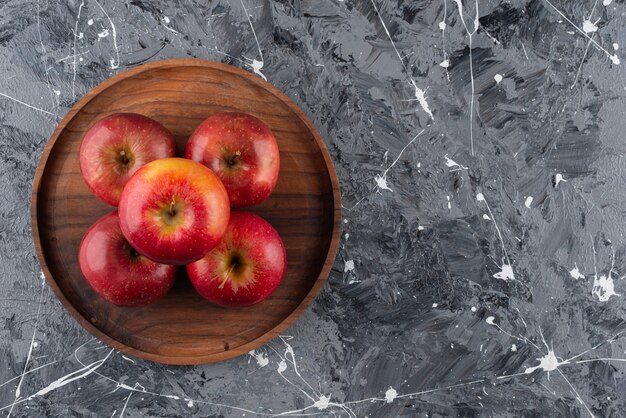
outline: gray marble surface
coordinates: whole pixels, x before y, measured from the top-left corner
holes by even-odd
[[[480,417],[485,416],[626,416],[626,259],[625,62],[619,63],[626,41],[624,0],[461,0],[218,0],[0,0],[0,412],[5,416],[268,416],[272,415]],[[341,181],[344,205],[342,243],[329,281],[312,307],[284,335],[251,354],[218,364],[193,367],[168,367],[123,355],[94,340],[65,311],[42,279],[32,243],[29,220],[29,194],[34,171],[43,148],[54,127],[78,98],[107,77],[145,62],[178,57],[197,57],[227,62],[265,77],[300,105],[324,136]]]

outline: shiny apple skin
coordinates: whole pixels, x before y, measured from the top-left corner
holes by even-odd
[[[267,298],[280,284],[286,269],[286,254],[283,243],[277,231],[266,221],[260,217],[249,212],[235,211],[231,215],[228,228],[220,244],[200,260],[187,266],[188,275],[193,286],[200,295],[211,302],[224,307],[237,307],[253,305]],[[233,268],[233,256],[237,261]]]
[[[95,196],[109,205],[118,206],[123,188],[132,175],[141,167],[152,160],[176,156],[176,145],[172,134],[164,127],[154,120],[142,115],[130,113],[116,113],[96,122],[85,135],[80,146],[80,168],[84,181]]]
[[[156,263],[136,253],[124,237],[119,226],[117,210],[97,220],[88,230],[82,240],[79,248],[78,259],[81,272],[93,290],[108,302],[121,306],[140,306],[156,301],[165,295],[173,285],[177,267]]]
[[[227,228],[230,214],[230,207],[227,192],[217,175],[201,164],[183,158],[167,158],[150,162],[136,172],[124,188],[119,205],[120,226],[123,234],[129,242],[138,252],[152,260],[167,264],[183,265],[200,259],[218,244]]]
[[[278,178],[280,162],[278,146],[275,138],[269,127],[256,117],[243,113],[228,112],[214,115],[208,118],[199,125],[190,138],[185,149],[185,158],[200,162],[215,172],[220,178],[227,189],[232,208],[240,208],[260,204],[272,193]]]

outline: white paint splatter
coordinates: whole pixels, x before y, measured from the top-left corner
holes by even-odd
[[[614,50],[616,51],[619,50],[619,44],[615,43],[613,43],[613,45],[612,45]]]
[[[187,405],[190,409],[191,408],[194,406],[194,401],[192,399],[188,399]]]
[[[578,266],[575,263],[575,267],[571,270],[569,272],[570,276],[575,279],[577,280],[580,279],[584,279],[585,277],[584,275],[580,273]]]
[[[477,31],[479,27],[479,19],[478,0],[475,0],[475,17],[473,21],[474,29],[470,31],[465,21],[463,11],[463,6],[461,0],[453,0],[457,5],[460,18],[464,28],[468,36],[469,58],[470,75],[471,85],[470,112],[469,119],[470,117],[470,135],[471,155],[474,155],[473,121],[474,113],[475,79],[474,81],[473,62],[473,48],[472,44],[473,40],[473,36]]]
[[[281,340],[285,346],[284,360],[288,360],[291,364],[295,373],[300,379],[314,394],[317,393],[309,383],[303,377],[299,372],[293,348],[287,341],[288,339],[292,339],[293,337],[284,336],[280,336]],[[301,392],[302,391],[312,400],[314,399],[300,388]],[[289,382],[285,377],[281,375],[283,378]]]
[[[378,175],[375,177],[375,181],[376,185],[379,189],[393,191],[388,185],[386,178],[387,177],[385,177]]]
[[[491,220],[491,219],[487,214],[483,214],[482,218],[485,220]]]
[[[37,367],[29,370],[24,373],[24,375],[29,374],[36,371],[49,366],[57,363],[59,361],[53,361]],[[0,387],[2,387],[12,382],[21,378],[21,374],[1,384],[0,383]]]
[[[508,256],[501,232],[489,205],[482,193],[478,193],[476,197],[478,201],[483,201],[487,208],[490,216],[493,221],[501,246],[503,255],[503,260],[502,258],[503,265],[498,267],[502,270],[494,274],[493,277],[506,281],[515,281],[515,278],[510,260]]]
[[[489,39],[497,45],[501,45],[501,42],[496,38],[488,32],[485,30],[483,31]]]
[[[350,276],[352,277],[348,280],[347,284],[361,283],[361,280],[356,279],[355,276]]]
[[[89,19],[87,23],[89,26],[93,25],[94,21],[93,19]]]
[[[611,296],[620,296],[622,295],[615,293],[614,282],[609,272],[609,276],[601,275],[600,277],[594,276],[594,281],[592,291],[592,295],[596,296],[600,302],[605,302],[609,300]]]
[[[437,308],[438,307],[438,303],[433,303],[432,306],[432,308]]]
[[[443,67],[444,68],[448,68],[450,65],[449,59],[446,59],[440,63],[439,62],[439,66]]]
[[[445,165],[450,168],[454,169],[449,171],[453,171],[466,170],[469,168],[464,166],[449,158],[447,154],[445,156],[444,154],[445,161]]]
[[[119,68],[120,60],[119,49],[117,43],[116,28],[112,20],[106,11],[98,1],[99,0],[94,0],[110,23],[112,33],[113,43],[114,48],[116,53],[116,59],[110,59],[109,61],[111,69],[115,69]]]
[[[105,38],[110,34],[108,29],[105,28],[102,32],[98,33],[98,35],[97,35],[99,40]]]
[[[494,77],[494,79],[498,85],[503,79],[503,76],[499,74],[496,74]]]
[[[81,378],[88,376],[104,364],[104,363],[114,351],[112,348],[107,355],[107,356],[71,373],[60,378],[54,381],[47,386],[26,398],[19,401],[20,403],[31,399],[35,397],[42,396]]]
[[[556,370],[559,366],[570,363],[567,360],[559,362],[553,350],[550,349],[547,354],[542,357],[537,359],[539,361],[539,365],[531,367],[526,368],[524,371],[525,374],[530,374],[539,369],[548,372]]]
[[[525,206],[528,208],[530,208],[533,201],[533,197],[532,196],[528,196],[525,201]]]
[[[424,226],[420,225],[418,225],[418,229],[419,231],[423,231],[424,230]]]
[[[128,395],[126,399],[122,409],[119,416],[122,418],[124,417],[124,414],[130,399],[134,392],[135,391],[131,391]],[[135,389],[138,383],[136,383],[134,388],[132,389]]]
[[[597,31],[598,30],[598,26],[589,20],[588,19],[584,21],[583,24],[582,28],[585,33],[593,33]]]
[[[546,355],[535,343],[520,335],[520,337],[511,334],[505,331],[497,325],[496,326],[499,330],[512,338],[528,343],[540,352],[544,356],[537,359],[540,363],[536,366],[527,368],[521,373],[517,373],[509,375],[498,376],[497,379],[506,379],[525,374],[530,374],[537,370],[546,371],[550,380],[550,372],[556,370],[566,382],[576,396],[576,398],[581,405],[583,405],[591,417],[595,417],[578,392],[568,379],[558,368],[562,365],[583,363],[593,361],[600,361],[609,360],[626,361],[623,359],[593,359],[576,361],[572,363],[573,360],[581,356],[602,346],[604,343],[612,341],[617,335],[599,344],[588,350],[562,361],[555,355],[554,350],[547,344],[540,327],[539,332],[544,345],[548,351]],[[555,395],[557,394],[551,391]]]
[[[392,403],[396,398],[398,394],[396,390],[394,388],[390,387],[385,393],[385,401],[388,403]]]
[[[257,363],[261,368],[266,366],[269,364],[269,360],[265,353],[258,353],[254,350],[251,350],[248,354],[252,357],[257,361]]]
[[[287,364],[286,364],[285,360],[281,360],[279,363],[277,371],[280,373],[284,372],[287,368]]]
[[[386,25],[374,0],[370,0],[377,14],[385,32],[387,35],[394,50],[400,61],[400,62],[406,73],[410,83],[414,88],[414,94],[415,98],[418,102],[424,111],[433,119],[434,119],[428,103],[425,96],[425,91],[418,87],[416,83],[410,76],[411,73],[408,69],[404,62],[403,58],[400,53],[396,46]]]
[[[418,87],[414,80],[412,79],[411,78],[411,82],[414,88],[414,92],[415,98],[418,102],[424,111],[425,112],[432,118],[430,119],[434,119],[433,115],[431,111],[425,95],[425,91]]]
[[[423,129],[410,141],[405,145],[396,158],[392,163],[381,175],[377,175],[374,180],[378,189],[393,191],[388,185],[387,181],[386,176],[390,169],[394,167],[396,163],[397,163],[404,152],[424,131]]]
[[[162,27],[169,31],[174,33],[176,34],[180,34],[180,32],[179,32],[171,27],[172,26],[168,26],[170,20],[166,15],[164,19],[162,19]]]
[[[354,262],[353,260],[348,260],[345,262],[344,271],[344,272],[348,272],[354,270],[355,267]]]
[[[526,58],[526,60],[529,60],[529,58],[525,47],[523,43],[522,44],[521,43],[524,54]]]
[[[548,4],[563,18],[571,25],[580,33],[589,40],[589,42],[594,44],[596,47],[607,55],[615,65],[619,65],[620,61],[616,54],[612,54],[603,47],[591,37],[589,36],[587,32],[574,24],[571,19],[570,19],[562,12],[557,8],[548,0],[543,0]],[[586,28],[589,29],[590,27]]]
[[[568,182],[563,178],[562,174],[558,173],[557,173],[555,177],[555,186],[553,187],[557,188],[560,182]]]
[[[267,78],[262,74],[260,70],[263,68],[265,62],[254,59],[252,62],[251,67],[254,73],[258,75],[267,81]]]
[[[133,392],[137,392],[158,397],[176,400],[183,400],[187,402],[191,401],[195,404],[211,405],[219,407],[223,407],[242,412],[244,416],[247,414],[258,415],[258,411],[253,411],[235,406],[215,403],[205,401],[196,399],[196,401],[186,396],[182,397],[175,395],[164,394],[150,391],[148,391],[141,384],[137,383],[132,387],[113,379],[98,372],[94,371],[93,373],[107,380],[116,384],[116,388],[114,391],[121,388]],[[77,356],[77,352],[84,344],[75,350],[74,355],[77,361],[84,367],[88,367]],[[345,405],[342,405],[329,402],[329,406],[337,406],[341,407]],[[17,403],[27,402],[30,398],[18,401]],[[290,415],[289,411],[278,415]],[[0,408],[2,410],[9,408],[9,406]],[[287,338],[286,336],[281,336],[281,339]],[[166,369],[167,372],[174,373],[170,370]],[[311,390],[315,391],[307,384]],[[94,340],[92,338],[88,343]],[[312,402],[315,399],[310,398]],[[32,369],[31,371],[38,370],[36,369]]]
[[[73,52],[74,56],[73,63],[73,67],[72,90],[72,96],[75,97],[75,84],[77,67],[76,58],[76,46],[78,37],[77,34],[78,30],[78,26],[82,9],[84,5],[84,0],[81,0],[78,10],[75,25],[74,31],[73,46]]]
[[[40,318],[42,301],[45,278],[43,271],[41,271],[39,276],[41,281],[41,283],[36,319],[34,328],[29,349],[22,373],[15,392],[15,401],[11,406],[8,415],[9,418],[11,414],[16,403],[18,404],[21,393],[21,386],[23,382],[25,376],[27,372],[33,349],[35,346],[35,339],[38,327],[39,320]]]
[[[38,38],[41,46],[41,58],[44,68],[44,73],[46,82],[49,89],[50,95],[51,100],[53,105],[59,106],[58,100],[53,93],[55,90],[49,71],[51,68],[47,65],[48,54],[46,48],[44,44],[42,35],[41,31],[40,10],[40,0],[37,0],[37,11],[36,18]]]
[[[445,62],[445,66],[441,65],[446,71],[446,77],[449,83],[450,82],[450,78],[449,74],[447,70],[450,64],[448,59],[448,55],[446,51],[445,32],[446,26],[447,26],[445,21],[447,16],[447,0],[444,0],[444,6],[442,20],[438,25],[441,32],[441,40],[443,56],[444,60],[442,63],[443,65]]]
[[[330,399],[324,395],[321,395],[319,399],[312,405],[320,410],[323,410],[328,408]]]
[[[493,275],[494,278],[500,279],[506,281],[515,281],[515,278],[513,270],[511,265],[509,264],[504,263],[501,267],[501,271],[498,272]]]
[[[615,251],[613,247],[611,247],[612,252],[611,265],[609,271],[608,276],[602,275],[598,278],[595,262],[596,251],[595,246],[592,241],[593,250],[594,254],[594,281],[592,291],[592,295],[597,296],[600,302],[605,302],[609,300],[611,296],[622,296],[615,292],[613,277],[612,276],[614,268],[615,258]]]
[[[513,352],[516,352],[517,351],[517,347],[516,344],[512,344],[511,348],[509,349]]]
[[[612,0],[603,0],[603,5],[606,6],[610,5],[612,2]]]
[[[122,358],[125,360],[133,363],[136,364],[136,362],[132,359],[124,355],[122,355]]]
[[[476,312],[477,310],[478,309],[474,306],[472,306],[471,309],[472,312]]]
[[[268,80],[265,75],[261,71],[264,65],[264,60],[263,55],[258,38],[247,9],[243,1],[244,0],[240,0],[250,26],[259,52],[260,60],[253,59],[251,64],[249,64],[255,74],[256,74],[266,81]]]
[[[494,321],[495,319],[495,317],[493,316],[488,316],[486,319],[486,323],[490,325],[495,325]]]
[[[446,196],[447,200],[447,206],[449,210],[451,209],[451,205],[450,196],[448,195]]]

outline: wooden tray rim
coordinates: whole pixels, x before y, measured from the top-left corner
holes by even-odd
[[[242,69],[215,61],[191,58],[162,60],[144,64],[112,76],[93,88],[74,104],[58,125],[46,144],[35,172],[31,196],[31,224],[34,246],[43,272],[49,285],[64,307],[81,326],[93,335],[110,346],[123,352],[144,359],[170,365],[196,365],[226,360],[246,353],[265,344],[290,326],[310,305],[321,290],[328,277],[337,253],[341,231],[341,195],[339,181],[330,155],[318,131],[305,114],[291,99],[273,85]],[[205,355],[178,356],[150,353],[128,346],[104,333],[83,316],[66,297],[57,284],[50,271],[42,248],[38,222],[38,196],[40,191],[42,178],[52,149],[63,131],[81,109],[102,92],[119,82],[146,71],[169,67],[202,67],[231,73],[243,77],[271,93],[288,106],[305,124],[313,136],[323,156],[331,182],[333,197],[333,228],[328,252],[322,269],[311,289],[297,307],[276,326],[259,337],[242,345],[227,351]]]

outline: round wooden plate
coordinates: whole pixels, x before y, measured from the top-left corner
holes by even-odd
[[[278,335],[300,316],[322,288],[336,255],[341,225],[341,210],[339,185],[331,159],[318,132],[300,109],[285,95],[268,83],[243,70],[220,63],[194,59],[179,59],[149,63],[114,76],[87,93],[69,112],[57,127],[45,148],[35,175],[31,206],[31,215],[34,244],[48,283],[65,307],[82,326],[102,341],[119,350],[145,359],[170,364],[198,364],[219,361],[240,355],[260,346]],[[156,119],[174,134],[180,155],[189,136],[200,122],[210,115],[225,111],[242,111],[256,116],[270,126],[278,141],[281,163],[277,186],[268,200],[250,210],[266,219],[277,229],[285,244],[288,264],[282,283],[268,299],[252,307],[227,309],[214,306],[200,297],[192,288],[182,267],[173,290],[163,299],[147,307],[123,308],[108,303],[93,292],[81,274],[77,258],[79,244],[88,227],[101,216],[114,210],[93,196],[82,179],[79,168],[79,145],[87,129],[99,119],[116,112],[135,112]]]

